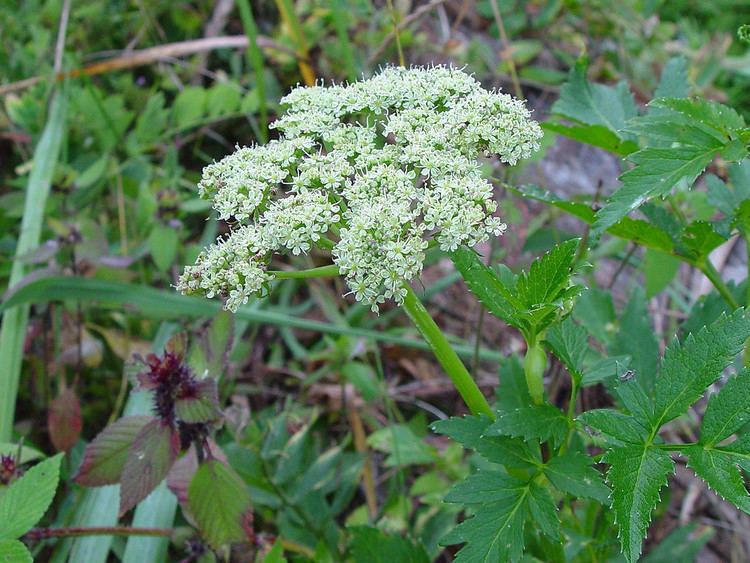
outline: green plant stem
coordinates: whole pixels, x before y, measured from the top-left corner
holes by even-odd
[[[334,264],[303,270],[289,271],[277,270],[268,272],[276,279],[304,279],[330,277],[335,277],[340,275],[338,267]]]
[[[722,279],[719,273],[710,261],[706,260],[702,265],[698,265],[698,267],[703,274],[707,277],[714,287],[727,303],[733,311],[741,307],[739,304],[731,293],[729,289]]]
[[[36,528],[29,531],[24,537],[27,539],[37,541],[50,538],[78,537],[93,536],[139,536],[162,537],[170,537],[174,530],[167,528],[138,528],[123,526],[119,527],[80,527],[58,528]]]
[[[568,427],[568,431],[567,438],[560,447],[558,455],[561,455],[565,453],[570,445],[575,431],[575,426],[574,422],[575,418],[575,412],[577,400],[577,396],[580,388],[580,377],[576,376],[573,376],[571,384],[572,385],[567,413]]]
[[[405,282],[406,295],[404,299],[403,306],[409,316],[430,347],[439,362],[444,369],[472,414],[484,414],[494,419],[494,415],[481,391],[452,347],[441,330],[434,321],[409,284]]]

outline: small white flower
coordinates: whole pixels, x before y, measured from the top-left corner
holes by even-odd
[[[180,291],[223,297],[227,308],[235,310],[267,285],[272,276],[265,271],[273,253],[309,253],[334,226],[332,258],[346,279],[354,297],[376,311],[387,298],[401,304],[406,294],[403,283],[420,275],[429,239],[434,239],[445,252],[463,245],[472,245],[503,233],[506,227],[495,214],[492,185],[483,179],[476,158],[486,153],[498,155],[501,161],[512,164],[538,150],[542,133],[522,101],[494,91],[487,91],[470,75],[446,66],[423,68],[388,67],[372,78],[347,85],[297,87],[281,100],[288,111],[271,125],[282,137],[263,146],[246,147],[205,168],[198,188],[201,197],[210,198],[221,219],[234,219],[239,226],[202,252],[194,266],[187,267],[178,284]]]

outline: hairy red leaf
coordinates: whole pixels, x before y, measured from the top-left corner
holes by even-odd
[[[130,416],[119,419],[100,432],[96,437],[86,448],[83,460],[74,478],[77,483],[90,487],[107,485],[119,482],[121,474],[127,458],[128,451],[138,434],[155,417],[147,416]]]
[[[165,478],[176,459],[180,448],[179,434],[168,424],[164,424],[160,419],[154,419],[141,429],[134,441],[128,453],[120,480],[121,487],[120,496],[120,516],[134,507],[142,500]]]

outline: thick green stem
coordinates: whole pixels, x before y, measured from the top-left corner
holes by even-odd
[[[409,284],[405,282],[404,286],[407,292],[404,300],[403,307],[430,347],[439,362],[450,378],[458,392],[471,412],[476,415],[483,413],[493,419],[494,415],[481,391],[453,349],[443,333],[434,321]]]
[[[737,310],[740,306],[721,277],[719,273],[710,261],[706,260],[704,264],[698,267],[701,271],[709,280],[722,297],[723,297],[732,310]]]
[[[304,279],[330,277],[335,277],[339,275],[339,268],[334,264],[305,270],[289,271],[277,270],[268,272],[276,279]]]

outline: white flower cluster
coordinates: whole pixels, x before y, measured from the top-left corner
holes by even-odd
[[[386,68],[373,78],[347,85],[298,87],[282,100],[288,112],[271,125],[281,133],[281,138],[262,146],[238,149],[235,153],[205,168],[199,188],[202,197],[211,198],[221,219],[235,219],[239,226],[200,254],[196,265],[187,267],[178,286],[181,291],[223,296],[227,308],[234,311],[271,281],[266,266],[275,252],[307,253],[314,246],[332,247],[332,256],[357,300],[368,303],[375,312],[387,298],[401,303],[405,294],[404,283],[420,274],[430,239],[447,252],[461,245],[471,246],[505,231],[505,225],[494,215],[497,205],[492,196],[492,186],[482,176],[477,159],[481,154],[495,155],[510,165],[538,150],[542,131],[522,102],[502,93],[486,91],[474,78],[459,70],[441,66],[428,68]]]

